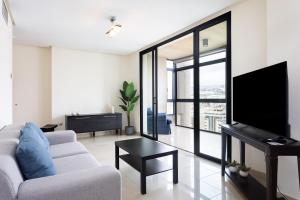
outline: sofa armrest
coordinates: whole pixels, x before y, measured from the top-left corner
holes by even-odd
[[[121,200],[121,178],[120,174],[118,170],[111,166],[99,166],[99,167],[77,171],[57,175],[34,179],[28,180],[22,183],[19,188],[18,196],[18,200],[53,200],[55,199],[64,200]]]
[[[50,145],[63,144],[61,143],[75,142],[77,140],[76,137],[76,133],[74,131],[70,130],[61,130],[63,131],[46,132],[45,134],[50,144]]]

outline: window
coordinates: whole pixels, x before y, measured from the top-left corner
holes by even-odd
[[[190,60],[187,60],[179,62],[176,63],[176,68],[180,68],[194,65],[194,63],[193,59],[188,59]]]
[[[201,64],[202,63],[212,61],[214,60],[226,58],[226,51],[224,50],[216,53],[212,53],[207,55],[201,56],[199,60]]]
[[[192,102],[178,102],[176,103],[177,107],[176,120],[178,126],[181,126],[193,128],[194,126],[194,107]]]
[[[220,133],[221,131],[221,125],[226,123],[226,104],[224,103],[200,103],[200,129],[212,132],[216,132]]]
[[[173,115],[174,113],[174,102],[167,102],[167,115]]]
[[[214,64],[200,67],[199,72],[200,86],[199,84],[200,94],[200,99],[225,99],[225,69],[225,62]]]
[[[174,115],[174,81],[175,74],[174,69],[174,62],[169,60],[167,60],[167,79],[167,115]]]
[[[167,90],[168,94],[167,95],[168,100],[172,100],[173,98],[173,86],[174,76],[174,72],[172,71],[167,71],[167,85],[168,83]]]
[[[167,60],[166,63],[166,68],[169,69],[174,69],[174,62],[170,60]]]
[[[177,99],[193,99],[194,97],[193,91],[194,87],[193,88],[194,80],[193,73],[193,69],[186,69],[188,70],[177,71]]]

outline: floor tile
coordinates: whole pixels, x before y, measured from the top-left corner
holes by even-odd
[[[172,181],[173,180],[172,171],[170,171],[147,177],[147,195],[140,195],[140,174],[134,169],[122,160],[120,160],[120,172],[122,176],[122,196],[123,200],[162,200],[166,199],[183,200],[201,199],[205,200],[212,199],[216,200],[220,199],[231,200],[243,200],[244,198],[238,191],[235,186],[231,183],[229,179],[220,175],[220,165],[198,157],[191,153],[185,151],[179,150],[178,158],[179,166],[179,183],[174,185]],[[115,160],[114,156],[114,141],[136,138],[140,137],[138,136],[115,135],[110,133],[102,134],[97,133],[95,138],[91,137],[87,134],[80,136],[78,140],[80,142],[90,151],[101,164],[110,165],[114,165]],[[172,163],[172,157],[163,157],[161,161]],[[120,154],[127,153],[120,149]]]

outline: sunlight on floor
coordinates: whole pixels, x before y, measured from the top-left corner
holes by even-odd
[[[179,148],[187,151],[192,152],[194,151],[194,131],[193,129],[175,126],[171,126],[171,134],[169,135],[165,135],[159,134],[158,136],[158,140],[162,142]],[[201,131],[200,132],[200,152],[217,158],[221,158],[221,135],[219,134],[212,133]]]

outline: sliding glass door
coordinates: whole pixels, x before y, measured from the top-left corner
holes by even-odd
[[[141,135],[153,139],[157,139],[157,110],[157,73],[156,62],[157,64],[156,57],[156,49],[153,49],[148,52],[143,53],[145,54],[140,54],[140,72],[141,80],[140,78],[141,92],[141,105],[140,107],[142,118],[140,125],[141,127]]]
[[[226,123],[226,50],[227,41],[226,32],[226,21],[203,30],[199,32],[200,39],[199,44],[200,57],[199,62],[199,96],[200,94],[199,102],[199,113],[200,129],[199,133],[200,137],[200,153],[221,159],[221,125]]]
[[[212,20],[198,26],[168,40],[160,43],[140,53],[140,74],[141,96],[141,135],[156,140],[172,145],[185,150],[193,152],[197,155],[220,163],[221,147],[221,124],[231,123],[231,37],[230,30],[231,28],[230,13],[227,13]],[[228,141],[231,145],[230,137]]]
[[[194,73],[193,50],[193,33],[190,33],[158,47],[157,50],[158,58],[158,66],[157,64],[158,72],[158,120],[158,141],[168,144],[187,151],[194,152],[194,135],[193,131],[194,125]]]
[[[194,129],[198,135],[199,148],[196,149],[199,155],[218,161],[221,157],[221,124],[231,123],[230,98],[231,73],[230,62],[230,43],[228,42],[230,35],[230,19],[224,19],[224,21],[213,23],[209,26],[199,30],[198,35],[199,38],[198,45],[199,56],[198,63],[199,68],[198,73],[199,82],[197,83],[199,88],[199,97],[196,102],[198,105],[199,130]]]

